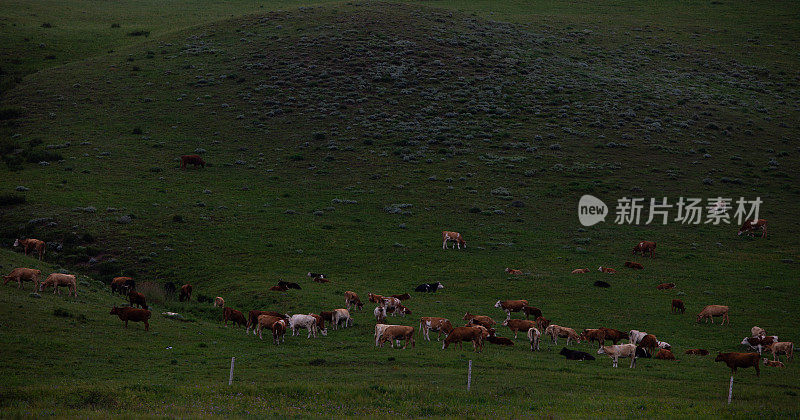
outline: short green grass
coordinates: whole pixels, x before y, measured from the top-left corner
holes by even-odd
[[[47,273],[60,266],[85,275],[78,300],[44,294],[39,300],[9,285],[0,292],[5,382],[0,391],[0,406],[8,415],[139,416],[487,416],[627,417],[798,416],[796,366],[737,373],[733,405],[724,404],[729,370],[712,359],[683,356],[684,348],[733,351],[754,324],[787,340],[796,340],[797,220],[797,21],[788,2],[768,8],[725,1],[651,5],[537,2],[340,3],[313,8],[249,3],[178,3],[156,19],[146,3],[93,7],[96,2],[65,5],[2,4],[26,31],[1,31],[13,41],[46,30],[67,53],[45,61],[32,45],[8,47],[20,56],[8,74],[20,76],[2,98],[0,189],[26,198],[0,207],[4,245],[23,234],[61,245],[39,263],[7,248],[0,253],[3,272],[17,266],[41,267]],[[219,325],[220,312],[207,303],[181,303],[156,297],[150,334],[134,323],[126,330],[107,311],[124,300],[109,293],[105,281],[124,273],[141,283],[192,282],[197,298],[223,296],[231,307],[305,313],[342,307],[344,290],[387,294],[411,292],[418,283],[441,280],[446,289],[433,295],[415,294],[407,304],[414,315],[396,321],[411,326],[419,316],[445,316],[458,321],[465,311],[502,318],[496,299],[526,298],[555,323],[577,329],[605,326],[649,331],[676,347],[677,363],[642,359],[636,369],[612,369],[608,357],[585,363],[565,362],[549,342],[532,354],[521,337],[513,348],[488,347],[481,355],[420,341],[414,350],[375,349],[372,343],[371,305],[355,315],[356,327],[318,338],[288,337],[285,347]],[[736,237],[736,226],[620,226],[609,222],[582,229],[574,213],[579,196],[588,192],[612,204],[620,197],[763,197],[762,216],[770,220],[769,240]],[[640,273],[623,270],[633,245],[644,238],[658,241],[658,255]],[[694,316],[706,303],[731,305],[731,326],[694,324]],[[181,171],[174,158],[201,148],[210,167]],[[460,230],[469,244],[466,251],[441,250],[440,231]],[[303,288],[283,294],[267,291],[279,279],[300,282]],[[669,315],[669,302],[677,296],[687,303],[686,315]],[[332,283],[316,284],[303,277],[308,270],[328,274]],[[192,322],[180,323],[158,315],[167,310],[183,313]],[[465,392],[466,363],[474,362],[473,390]],[[235,385],[226,385],[230,357],[237,357]],[[408,214],[390,214],[387,206],[409,202]],[[595,271],[598,265],[617,267],[619,275],[606,277]],[[505,276],[504,267],[520,268],[530,274],[518,278]],[[659,292],[654,285],[671,280],[678,288]],[[699,18],[712,10],[721,12],[713,24]],[[578,266],[594,270],[583,277],[568,274]],[[591,286],[598,278],[611,282],[611,290]],[[151,31],[148,37],[124,35],[135,30]]]

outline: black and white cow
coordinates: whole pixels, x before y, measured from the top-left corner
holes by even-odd
[[[445,287],[439,282],[435,282],[437,283],[428,283],[422,284],[416,287],[415,292],[435,292],[440,289],[442,289]]]

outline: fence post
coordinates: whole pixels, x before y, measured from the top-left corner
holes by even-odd
[[[231,385],[232,384],[233,376],[234,369],[235,357],[232,357],[231,360],[230,370],[229,381],[229,385]]]
[[[731,402],[732,394],[733,382],[734,378],[735,377],[731,376],[730,381],[728,397],[728,404],[732,403]]]
[[[471,386],[472,366],[472,360],[469,360],[468,367],[468,376],[467,387],[467,391],[470,391]]]

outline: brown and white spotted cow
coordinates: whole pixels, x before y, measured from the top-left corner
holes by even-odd
[[[444,231],[442,232],[443,240],[443,249],[446,249],[446,245],[449,240],[455,242],[454,249],[457,245],[460,250],[462,245],[466,248],[466,243],[463,239],[461,234],[457,232]]]
[[[753,220],[745,221],[738,231],[738,235],[740,236],[744,233],[747,233],[751,236],[755,236],[754,232],[760,229],[761,233],[761,237],[765,238],[767,234],[767,221],[764,219],[759,219],[757,220]]]

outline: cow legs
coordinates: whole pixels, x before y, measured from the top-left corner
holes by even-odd
[[[616,356],[611,359],[613,360],[612,367],[616,368],[618,363],[618,359]]]
[[[145,331],[149,331],[149,324],[148,320],[144,320],[145,330]]]
[[[632,359],[631,362],[630,368],[634,368],[636,363],[636,359],[635,354],[630,358]]]
[[[446,238],[443,242],[443,244],[442,248],[445,249],[446,249],[446,245],[447,241]]]

